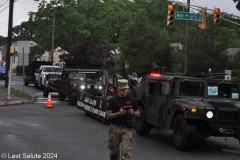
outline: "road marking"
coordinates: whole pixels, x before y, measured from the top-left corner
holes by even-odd
[[[58,95],[58,93],[51,93],[51,95]],[[37,94],[42,94],[40,95],[44,94],[41,92],[39,93],[34,93]]]
[[[47,100],[49,98],[45,97],[39,97],[36,99],[43,100]],[[58,98],[50,98],[53,100],[58,100]]]
[[[51,101],[51,103],[59,103],[61,101]],[[37,103],[48,103],[46,102],[34,102]]]
[[[22,82],[12,81],[11,80],[11,84],[24,84]],[[1,80],[0,84],[5,84],[5,81],[2,82]]]
[[[13,81],[11,81],[11,83],[15,83],[16,85],[16,83],[23,84],[23,82]]]
[[[47,103],[48,98],[44,97],[37,97],[35,102],[33,103]],[[58,98],[51,98],[51,102],[54,103],[63,103],[63,102],[58,100]]]

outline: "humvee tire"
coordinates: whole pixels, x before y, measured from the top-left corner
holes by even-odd
[[[65,101],[65,98],[66,96],[59,92],[59,101]]]
[[[71,90],[69,90],[69,104],[72,105],[76,105],[77,103],[77,97],[73,96],[72,94],[73,94]]]
[[[40,90],[43,90],[42,78],[41,80],[40,78]]]
[[[150,132],[152,127],[150,124],[145,121],[144,116],[144,112],[142,106],[139,106],[140,114],[140,118],[137,118],[137,121],[135,129],[137,134],[142,136],[146,136],[149,135]]]
[[[27,85],[29,84],[26,79],[25,80],[25,86],[29,86]]]
[[[49,92],[46,87],[43,87],[43,95],[44,97],[48,97],[48,94]]]
[[[183,115],[178,115],[175,120],[174,122],[173,131],[173,142],[175,146],[178,150],[183,151],[187,150],[195,144],[196,140],[196,126],[192,124],[188,124],[185,119]]]
[[[38,88],[38,83],[36,81],[34,84],[35,89],[36,88]]]

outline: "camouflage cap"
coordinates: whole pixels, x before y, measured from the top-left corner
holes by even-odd
[[[128,80],[126,79],[119,79],[118,81],[118,85],[119,89],[128,89],[129,88],[128,84]]]

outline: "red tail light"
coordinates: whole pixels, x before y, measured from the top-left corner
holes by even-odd
[[[159,77],[161,75],[158,73],[150,73],[150,77],[151,76]]]
[[[109,90],[110,92],[114,92],[114,88],[110,87]]]

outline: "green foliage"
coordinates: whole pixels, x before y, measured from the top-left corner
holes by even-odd
[[[7,38],[2,36],[0,36],[0,46],[6,45],[7,43]]]
[[[144,0],[136,0],[132,1],[126,0],[78,0],[76,4],[76,0],[54,0],[49,3],[42,0],[39,6],[37,13],[31,13],[28,21],[18,26],[14,27],[14,40],[26,39],[35,41],[40,46],[31,48],[30,55],[30,60],[35,60],[39,57],[46,51],[50,51],[52,46],[52,32],[54,28],[54,44],[55,48],[59,46],[70,53],[62,56],[67,67],[82,68],[96,68],[105,65],[112,67],[117,64],[120,68],[123,75],[130,74],[136,71],[140,76],[147,73],[153,66],[165,66],[169,72],[184,72],[185,55],[188,55],[188,72],[206,72],[211,67],[213,72],[222,72],[226,69],[232,69],[234,73],[238,76],[239,61],[229,61],[226,51],[229,48],[240,48],[240,31],[239,26],[228,22],[222,19],[219,25],[213,25],[213,16],[207,13],[207,28],[203,30],[198,29],[198,21],[189,21],[189,38],[186,44],[186,21],[175,19],[173,27],[166,27],[167,9],[168,1]],[[112,63],[113,60],[109,60],[106,65],[103,62],[110,58],[110,51],[119,47],[120,49],[120,61],[116,63]],[[224,15],[223,18],[233,21],[239,24],[240,20]],[[175,11],[186,11],[186,7],[175,5]],[[170,47],[173,42],[182,45],[182,49],[178,48]],[[125,62],[129,62],[129,68],[125,70]],[[55,12],[55,26],[53,26],[53,16]],[[56,4],[61,4],[59,5],[54,10],[52,6]],[[233,0],[239,6],[239,0]]]
[[[33,32],[32,27],[33,27],[33,23],[31,19],[31,15],[30,18],[28,22],[22,22],[21,24],[14,27],[13,28],[13,36],[12,41],[15,42],[23,40],[34,40]]]
[[[17,66],[16,69],[16,73],[18,74],[22,74],[23,72],[23,67],[21,66]]]
[[[105,65],[106,68],[113,68],[115,66],[115,62],[112,58],[111,60],[107,61]]]
[[[151,24],[148,18],[146,10],[142,9],[137,12],[135,19],[128,24],[123,30],[119,42],[121,52],[120,56],[122,63],[129,62],[129,68],[127,69],[124,68],[124,65],[121,65],[120,68],[124,74],[130,74],[137,71],[139,75],[145,74],[156,65],[160,66],[164,66],[171,69],[172,68],[173,58],[171,53],[170,44],[168,40],[167,32],[162,31],[155,25]]]
[[[238,0],[233,0],[235,4],[237,1],[236,7],[240,12],[240,1]]]
[[[24,93],[20,91],[13,88],[11,88],[11,93],[15,95],[15,96],[22,97],[26,97],[30,98],[32,96],[26,93]],[[6,90],[9,88],[3,87],[5,86],[0,86],[2,88]]]
[[[42,52],[43,54],[45,50],[39,45],[36,45],[30,48],[29,60],[32,61],[36,61],[37,59],[41,59],[42,55]]]

